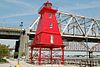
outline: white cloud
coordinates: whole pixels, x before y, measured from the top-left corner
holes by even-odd
[[[22,13],[18,14],[14,14],[5,16],[1,16],[0,18],[8,18],[20,16],[32,15],[34,14],[32,13]]]
[[[100,7],[100,0],[99,2],[97,1],[92,1],[85,3],[81,3],[77,2],[72,4],[73,5],[67,4],[68,5],[64,4],[62,6],[61,8],[60,6],[61,10],[66,11],[76,10],[81,9],[93,8]]]
[[[75,9],[80,9],[93,8],[100,7],[100,3],[96,1],[94,1],[84,4],[80,3],[82,4],[78,3],[76,5],[77,8]]]
[[[30,4],[20,0],[6,0],[4,1],[8,4],[7,5],[10,3],[17,4],[19,8],[18,10],[14,12],[12,11],[12,13],[10,14],[5,14],[2,16],[1,14],[0,18],[9,18],[13,17],[20,16],[32,15],[36,13],[36,9],[33,9],[37,7],[34,5],[34,7]],[[9,9],[11,10],[15,10],[13,8],[14,8],[12,4],[12,7]],[[19,7],[22,6],[26,8]],[[3,7],[2,6],[2,8],[3,8]],[[19,10],[20,9],[22,10]]]
[[[22,5],[26,7],[32,8],[33,6],[31,4],[24,2],[20,0],[4,0],[9,3],[13,3]]]

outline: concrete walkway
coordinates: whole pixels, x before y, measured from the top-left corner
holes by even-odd
[[[21,67],[80,67],[77,65],[67,65],[69,64],[65,65],[55,65],[57,64],[53,65],[48,64],[46,65],[37,65],[29,64],[22,60],[21,62],[20,60]],[[0,63],[0,67],[15,67],[17,65],[18,61],[14,59],[8,59],[6,60],[10,62],[9,63],[1,64]],[[96,67],[100,67],[100,66],[96,66]]]
[[[46,65],[37,65],[29,64],[24,61],[20,61],[21,67],[77,67],[79,66],[71,65],[65,65],[67,66],[61,65],[55,65],[57,64],[53,65],[48,64]],[[13,59],[13,60],[8,59],[6,60],[10,62],[9,63],[1,64],[0,63],[0,67],[15,67],[17,64],[17,60]]]

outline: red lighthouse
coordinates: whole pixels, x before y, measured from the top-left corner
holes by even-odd
[[[49,59],[51,64],[52,64],[54,59],[56,58],[53,58],[52,53],[53,55],[53,49],[57,48],[61,48],[62,52],[61,56],[62,54],[61,58],[57,58],[55,59],[60,59],[62,64],[64,64],[64,47],[60,33],[58,26],[57,19],[56,20],[56,15],[55,15],[57,11],[58,10],[54,9],[53,10],[52,3],[48,1],[46,2],[45,2],[38,13],[41,15],[38,25],[34,39],[31,46],[31,58],[30,56],[31,59],[31,63],[33,58],[34,60],[34,57],[32,57],[32,52],[34,48],[38,48],[39,51],[37,57],[38,55],[38,59],[37,59],[40,65],[41,64],[42,64],[44,60],[48,59],[49,62]],[[43,54],[42,51],[44,49],[46,49],[50,51],[48,55],[48,58],[45,57],[41,54]],[[46,51],[45,53],[47,53]]]

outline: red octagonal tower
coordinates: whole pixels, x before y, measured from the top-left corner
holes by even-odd
[[[48,1],[47,2],[43,4],[43,5],[38,13],[41,15],[38,25],[34,39],[31,46],[31,56],[30,54],[31,62],[33,61],[31,60],[35,58],[32,56],[33,49],[38,48],[39,50],[40,51],[36,53],[38,53],[37,57],[38,55],[38,59],[37,59],[39,64],[42,64],[45,59],[46,61],[46,58],[49,62],[49,59],[51,64],[55,61],[52,61],[56,59],[60,59],[62,64],[64,64],[64,46],[62,40],[62,36],[61,38],[60,31],[59,30],[57,21],[55,13],[56,15],[57,11],[57,10],[52,8],[52,3]],[[61,48],[62,51],[61,58],[53,58],[53,55],[52,57],[53,53],[53,49],[55,49],[56,48]],[[47,55],[48,57],[47,58],[42,55],[43,54],[45,54],[41,52],[43,51],[41,50],[46,49],[51,52]],[[49,52],[44,52],[47,53]]]

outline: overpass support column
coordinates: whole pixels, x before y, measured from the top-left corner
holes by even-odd
[[[19,51],[20,55],[21,56],[25,55],[26,56],[26,60],[28,60],[29,56],[29,47],[28,46],[29,36],[25,34],[26,35],[21,35],[20,38],[20,46],[19,50],[20,52]]]
[[[93,52],[91,51],[89,51],[89,59],[92,58],[93,58]],[[94,62],[95,61],[91,60],[89,62],[89,67],[92,67]]]
[[[93,52],[91,51],[89,51],[89,58],[93,58]]]

